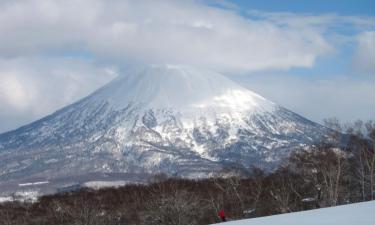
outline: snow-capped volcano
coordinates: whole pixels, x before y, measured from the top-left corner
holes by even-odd
[[[219,73],[183,66],[168,65],[164,66],[151,65],[130,70],[126,73],[87,97],[40,120],[10,132],[0,135],[0,180],[15,179],[30,176],[51,176],[55,177],[96,172],[143,172],[150,173],[163,172],[168,174],[188,176],[206,176],[212,172],[219,171],[229,164],[234,163],[247,167],[254,165],[264,167],[275,165],[292,150],[312,143],[326,132],[325,128],[275,104],[255,93],[242,87]]]
[[[244,88],[220,74],[210,71],[183,66],[169,65],[162,66],[156,65],[149,66],[129,71],[126,75],[120,77],[104,87],[92,96],[90,100],[95,102],[102,101],[110,103],[113,109],[118,110],[125,108],[131,103],[137,105],[141,111],[164,109],[170,109],[184,115],[180,119],[185,121],[189,117],[198,117],[203,116],[209,119],[224,114],[232,116],[238,115],[243,113],[269,111],[274,110],[276,105],[253,92]]]

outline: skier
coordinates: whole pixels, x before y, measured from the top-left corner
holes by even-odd
[[[222,221],[222,222],[226,222],[226,219],[224,209],[221,209],[218,214],[218,215]]]

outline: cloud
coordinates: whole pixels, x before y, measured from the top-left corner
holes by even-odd
[[[375,117],[375,79],[371,78],[347,76],[328,76],[325,78],[314,79],[310,77],[286,75],[273,75],[233,76],[232,78],[254,91],[284,107],[289,109],[317,122],[321,122],[325,119],[333,117],[337,117],[344,122],[349,122],[357,119],[368,120],[373,120]]]
[[[213,68],[224,71],[233,70],[239,70],[288,69],[292,67],[312,67],[316,58],[330,51],[332,47],[325,39],[324,35],[319,30],[307,28],[302,30],[289,26],[282,26],[271,20],[256,20],[243,17],[230,10],[222,9],[208,6],[196,1],[174,1],[170,0],[148,1],[144,0],[134,1],[74,0],[56,1],[33,0],[29,1],[14,0],[0,3],[0,34],[7,34],[0,37],[0,54],[4,57],[16,57],[39,54],[81,51],[90,52],[96,59],[114,62],[122,64],[132,62],[155,63],[171,63],[190,64]]]
[[[343,48],[343,45],[354,45],[358,41],[357,34],[367,30],[375,30],[375,17],[371,16],[345,16],[334,13],[317,14],[282,12],[268,12],[256,10],[248,10],[247,13],[251,18],[264,21],[268,21],[281,27],[287,27],[304,32],[312,31],[312,35],[323,34],[324,40],[330,44],[332,51],[327,53],[336,53],[337,49]]]
[[[357,47],[356,52],[353,59],[355,66],[358,70],[360,72],[366,74],[375,75],[375,31],[367,31],[358,35],[357,40]]]
[[[0,103],[1,107],[0,114],[0,132],[8,130],[40,118],[56,110],[85,96],[97,88],[103,85],[117,75],[111,68],[97,66],[88,61],[81,60],[61,59],[51,59],[29,58],[26,59],[0,60]]]
[[[246,12],[251,17],[255,19],[260,19],[270,21],[273,23],[283,26],[287,26],[295,28],[315,28],[324,30],[328,32],[330,28],[332,32],[341,32],[336,29],[331,29],[345,26],[349,26],[349,28],[357,30],[362,30],[371,29],[375,27],[375,18],[368,16],[345,16],[334,13],[316,14],[303,13],[281,12],[269,12],[251,9]]]

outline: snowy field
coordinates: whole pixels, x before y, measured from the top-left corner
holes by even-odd
[[[244,220],[233,221],[221,224],[230,225],[375,225],[375,201],[369,201],[371,202],[366,202],[346,205],[321,209],[307,211],[301,212],[278,215]]]
[[[37,202],[39,194],[38,191],[34,191],[31,190],[27,191],[19,191],[15,192],[12,196],[0,196],[0,203],[15,201],[24,202],[28,202],[33,203]]]
[[[124,186],[130,182],[122,181],[88,181],[90,182],[86,182],[82,185],[85,187],[90,188],[97,190],[101,189],[102,188],[108,188],[112,187],[116,188],[119,187]]]

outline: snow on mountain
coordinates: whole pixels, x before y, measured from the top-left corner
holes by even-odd
[[[137,68],[118,78],[95,94],[93,100],[98,101],[102,100],[111,102],[116,109],[122,109],[128,106],[129,102],[140,103],[144,109],[163,109],[168,108],[173,109],[182,113],[191,113],[196,116],[206,115],[203,113],[212,112],[214,117],[219,113],[237,113],[246,111],[265,110],[273,110],[274,104],[260,96],[242,87],[220,74],[211,71],[203,70],[199,70],[191,67],[183,66],[168,65],[164,66],[154,65],[142,68]]]
[[[136,173],[148,173],[163,172],[168,174],[192,177],[206,176],[232,164],[239,164],[248,167],[254,165],[266,168],[275,166],[294,149],[302,148],[316,141],[326,132],[325,128],[267,100],[259,95],[243,87],[218,73],[186,66],[168,65],[152,65],[132,69],[87,97],[40,120],[10,132],[0,135],[0,180],[21,179],[27,177],[54,177],[93,172]]]
[[[318,225],[371,225],[375,224],[375,216],[374,212],[375,208],[375,201],[371,201],[369,202],[365,202],[334,207],[291,213],[273,216],[263,217],[258,218],[234,221],[221,224],[225,225]]]

